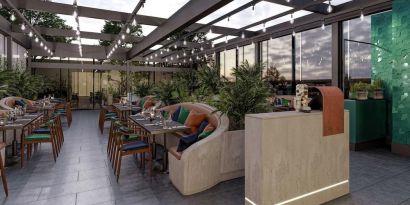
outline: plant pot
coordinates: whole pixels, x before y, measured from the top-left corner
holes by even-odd
[[[357,91],[356,94],[356,99],[359,100],[367,100],[368,98],[368,91]]]
[[[356,93],[357,92],[349,92],[349,99],[356,99],[357,98]]]
[[[112,105],[113,103],[113,95],[108,95],[107,98],[107,105]]]
[[[374,92],[373,90],[373,94],[372,99],[384,99],[384,94],[383,90],[375,90]]]

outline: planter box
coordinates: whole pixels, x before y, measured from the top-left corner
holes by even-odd
[[[350,112],[350,137],[350,144],[351,150],[359,150],[364,149],[368,147],[372,147],[383,143],[386,136],[386,125],[386,121],[387,115],[386,108],[387,108],[385,100],[351,100],[346,99],[344,107]]]
[[[224,134],[222,148],[223,146],[222,153],[221,168],[222,176],[223,180],[226,180],[244,176],[244,165],[245,161],[244,156],[245,149],[244,145],[245,137],[245,130],[238,130],[234,131],[226,131]]]

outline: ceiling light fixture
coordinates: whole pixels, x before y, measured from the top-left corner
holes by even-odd
[[[328,7],[327,6],[327,11],[328,13],[332,13],[333,9],[333,7],[331,3],[331,0],[329,0]]]
[[[364,15],[363,10],[361,10],[361,13],[360,17],[361,21],[364,21]]]
[[[294,24],[294,21],[293,12],[290,16],[290,24]]]

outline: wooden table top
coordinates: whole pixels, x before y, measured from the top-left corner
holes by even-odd
[[[149,120],[144,119],[142,116],[130,116],[129,118],[139,126],[146,130],[148,132],[152,135],[154,135],[170,133],[180,132],[189,130],[190,128],[180,123],[175,121],[171,121],[166,128],[163,127],[162,122],[158,119],[153,120],[152,122]]]
[[[21,129],[32,123],[33,121],[37,119],[44,114],[39,113],[37,114],[27,114],[24,116],[19,116],[16,121],[12,122],[14,123],[9,123],[3,126],[0,126],[0,131],[8,130]]]
[[[113,103],[114,108],[120,111],[130,111],[134,109],[139,109],[140,107],[133,105],[129,106],[131,105],[125,105],[125,106],[119,103],[115,103],[114,105]]]

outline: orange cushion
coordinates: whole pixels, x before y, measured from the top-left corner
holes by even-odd
[[[215,129],[215,127],[213,125],[209,124],[205,127],[204,132],[214,131]]]
[[[206,119],[207,115],[202,113],[199,113],[193,110],[189,113],[189,114],[185,122],[185,125],[191,128],[192,133],[194,133],[196,132],[198,127],[201,123],[202,121]]]
[[[155,102],[151,100],[147,100],[144,104],[143,106],[145,110],[146,109],[147,109],[155,105]]]

